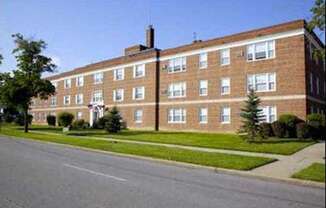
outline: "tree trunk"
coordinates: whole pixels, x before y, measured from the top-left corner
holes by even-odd
[[[25,109],[24,112],[24,132],[27,133],[28,133],[28,109]]]

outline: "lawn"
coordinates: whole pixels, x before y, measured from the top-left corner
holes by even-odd
[[[85,137],[86,138],[81,138],[64,135],[53,135],[38,133],[24,133],[20,130],[13,128],[3,127],[0,133],[2,134],[19,138],[24,138],[36,140],[76,146],[112,152],[128,154],[162,159],[176,161],[184,162],[214,167],[239,170],[250,170],[276,160],[269,158],[245,156],[217,153],[211,153],[187,150],[176,148],[172,148],[149,145],[129,144],[131,143],[113,142],[93,139]]]
[[[99,137],[120,139],[129,140],[150,142],[182,145],[191,146],[211,148],[222,149],[236,150],[254,152],[290,155],[310,145],[314,144],[314,142],[310,140],[306,141],[295,139],[281,139],[271,138],[261,142],[249,143],[245,141],[239,136],[235,134],[200,133],[172,132],[166,132],[144,131],[126,130],[116,134],[109,134],[103,130],[88,129],[88,130],[71,131],[69,135]],[[32,126],[32,130],[52,132],[55,133],[62,133],[61,128],[50,128],[46,126]]]
[[[292,177],[295,178],[306,180],[310,180],[320,182],[325,182],[325,164],[317,163],[315,163],[310,166],[293,175]]]

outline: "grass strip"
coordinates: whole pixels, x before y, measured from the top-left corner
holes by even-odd
[[[305,180],[308,180],[320,182],[325,182],[325,164],[317,163],[313,163],[313,164],[297,173],[292,176],[294,178]]]

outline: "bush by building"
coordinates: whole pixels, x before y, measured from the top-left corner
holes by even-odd
[[[122,116],[121,118],[120,113],[117,108],[118,107],[114,107],[108,112],[107,116],[108,120],[109,121],[105,122],[105,129],[110,133],[116,133],[120,131],[121,130],[121,126]]]
[[[307,122],[310,127],[310,132],[312,139],[326,139],[322,136],[325,135],[325,131],[326,127],[325,122],[325,116],[320,114],[311,114],[307,116]]]
[[[264,122],[260,124],[260,128],[262,137],[265,138],[271,137],[274,136],[271,124],[269,123]]]
[[[84,129],[88,128],[88,124],[86,123],[84,119],[77,119],[79,120],[75,120],[72,124],[72,128],[75,129]]]
[[[278,121],[274,121],[271,125],[272,127],[273,133],[276,137],[283,138],[284,138],[286,133],[286,129],[284,123],[282,123]]]
[[[52,115],[47,115],[46,120],[47,118],[47,122],[49,126],[55,126],[56,124],[56,116]]]
[[[24,116],[21,112],[19,115],[18,113],[14,119],[14,122],[15,124],[20,126],[24,126]],[[33,119],[33,116],[29,114],[28,113],[28,117],[27,120],[28,118],[28,123],[31,124]]]
[[[58,122],[59,126],[61,126],[66,127],[71,126],[72,122],[74,118],[74,115],[68,112],[61,112],[58,116]]]
[[[284,124],[285,130],[285,137],[290,138],[296,138],[296,124],[303,121],[296,116],[291,114],[284,114],[280,116],[278,120],[279,122]]]
[[[298,138],[301,139],[306,139],[310,137],[310,133],[311,129],[309,125],[305,122],[301,122],[297,124],[296,125],[296,133]]]

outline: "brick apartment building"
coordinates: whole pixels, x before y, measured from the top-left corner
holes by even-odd
[[[62,111],[68,111],[74,114],[76,119],[84,119],[92,125],[95,120],[103,115],[105,109],[117,106],[129,128],[211,131],[236,131],[241,124],[240,111],[247,94],[249,88],[255,89],[262,101],[262,106],[266,121],[271,122],[277,119],[279,115],[286,113],[292,113],[303,119],[312,112],[326,114],[326,97],[325,64],[324,60],[315,60],[312,52],[315,48],[324,49],[324,45],[315,34],[307,31],[304,19],[205,41],[195,41],[190,44],[163,50],[154,47],[154,29],[150,26],[146,32],[146,45],[136,45],[125,49],[124,56],[92,64],[53,76],[47,78],[56,86],[56,94],[47,100],[34,99],[31,108],[35,123],[46,123],[46,114],[57,114]]]

